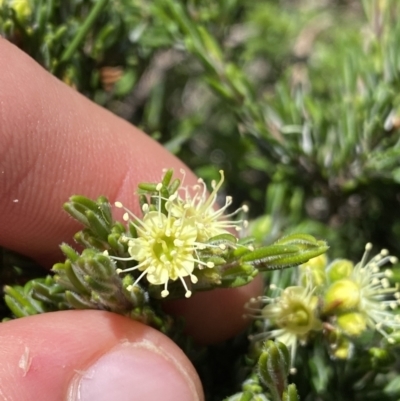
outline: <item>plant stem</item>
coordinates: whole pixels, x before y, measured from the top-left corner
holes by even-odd
[[[98,0],[90,12],[88,16],[84,22],[74,38],[71,42],[69,46],[65,50],[60,59],[60,63],[62,64],[70,60],[74,53],[77,49],[89,31],[99,15],[108,2],[108,0]]]

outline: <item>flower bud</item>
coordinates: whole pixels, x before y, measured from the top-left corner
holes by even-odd
[[[326,281],[326,273],[325,269],[327,264],[327,258],[326,254],[322,254],[309,260],[305,264],[300,265],[301,283],[304,287],[307,284],[307,280],[311,280],[313,286],[317,287],[321,287],[325,285]]]
[[[305,263],[300,266],[303,268],[304,268],[308,267],[314,270],[314,269],[317,270],[324,271],[327,264],[327,258],[326,254],[322,254],[318,256],[313,258],[312,258]]]
[[[381,369],[387,367],[395,362],[395,356],[386,349],[379,348],[375,347],[369,349],[368,354],[369,352],[371,364],[374,369]]]
[[[352,356],[353,352],[353,344],[347,339],[343,337],[342,336],[336,346],[332,349],[331,355],[335,358],[344,360],[348,359]]]
[[[29,0],[11,0],[10,3],[11,8],[14,10],[19,21],[24,21],[31,15],[32,11]]]
[[[324,300],[325,305],[324,310],[325,313],[337,313],[349,311],[358,307],[360,300],[360,295],[359,286],[353,281],[349,279],[341,279],[341,280],[334,282],[328,289],[325,295]]]
[[[386,336],[383,340],[383,344],[386,346],[400,345],[400,331],[398,330],[391,332],[387,337]]]
[[[327,275],[330,282],[333,282],[349,277],[353,269],[354,265],[350,260],[342,259],[336,259],[332,263],[331,262],[327,268]]]
[[[365,331],[367,322],[365,317],[363,314],[356,312],[351,312],[340,315],[337,319],[337,322],[339,326],[347,335],[356,337],[360,335]]]
[[[300,270],[301,274],[301,278],[300,280],[302,285],[305,286],[307,285],[307,281],[310,280],[313,286],[319,288],[323,287],[326,282],[326,275],[324,270],[314,269],[308,266],[302,265],[301,269]]]

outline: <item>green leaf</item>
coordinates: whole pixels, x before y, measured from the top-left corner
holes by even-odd
[[[159,184],[149,183],[140,183],[138,186],[139,190],[152,193],[153,192],[157,192],[157,185]]]
[[[38,314],[46,311],[42,303],[32,298],[32,283],[30,280],[24,287],[20,286],[5,286],[4,291],[5,295],[4,298],[7,305],[14,315],[19,318]]]
[[[90,228],[96,236],[105,241],[106,241],[108,236],[110,232],[110,227],[109,222],[107,222],[101,217],[98,214],[91,211],[87,211],[86,216],[90,226]]]
[[[270,270],[286,268],[302,264],[315,257],[327,251],[329,248],[325,242],[316,240],[313,236],[305,234],[294,234],[280,239],[271,245],[257,249],[248,253],[241,257],[240,261],[251,263],[260,270]]]
[[[67,303],[74,309],[99,309],[96,304],[93,303],[85,296],[80,295],[72,291],[66,291],[65,295]]]
[[[286,390],[283,394],[282,401],[300,401],[300,399],[298,395],[296,385],[294,384],[290,384],[288,387],[287,392]]]
[[[164,187],[168,187],[168,185],[169,185],[173,175],[173,169],[168,169],[164,174],[163,178],[161,182]]]
[[[283,394],[287,387],[287,378],[290,368],[290,355],[286,346],[281,342],[269,340],[265,342],[258,363],[258,371],[261,379],[265,386],[270,390],[273,401],[281,401]]]
[[[384,387],[383,392],[384,393],[393,397],[394,396],[395,396],[397,400],[400,395],[400,376],[396,376]]]
[[[67,289],[73,289],[79,293],[86,294],[90,294],[86,287],[84,282],[82,280],[75,272],[73,266],[77,262],[72,262],[67,259],[65,263],[58,263],[54,265],[52,269],[56,274],[55,278],[56,282],[63,286]]]
[[[60,245],[60,248],[61,250],[64,254],[71,262],[75,262],[79,257],[80,255],[71,247],[68,244],[64,243]]]

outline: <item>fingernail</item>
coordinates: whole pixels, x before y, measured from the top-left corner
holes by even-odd
[[[140,343],[124,343],[117,346],[101,357],[84,372],[77,372],[69,387],[68,401],[112,401],[116,400],[121,401],[143,400],[150,401],[177,401],[199,401],[194,383],[179,364],[151,343],[142,342]]]

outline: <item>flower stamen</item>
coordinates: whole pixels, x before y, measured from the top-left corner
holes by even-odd
[[[164,180],[151,187],[150,194],[151,202],[145,200],[141,207],[144,217],[140,219],[120,202],[115,202],[115,206],[124,210],[123,219],[135,228],[137,238],[132,238],[127,235],[122,236],[120,240],[128,245],[129,258],[111,257],[116,260],[125,261],[133,260],[137,262],[135,266],[117,270],[118,274],[139,270],[141,273],[132,286],[137,284],[144,276],[150,284],[163,285],[161,297],[169,296],[168,281],[175,281],[179,278],[186,292],[184,296],[189,297],[192,292],[187,285],[197,283],[196,269],[215,268],[215,263],[209,260],[213,255],[218,254],[230,248],[236,248],[236,239],[228,230],[233,228],[239,231],[248,224],[246,220],[230,220],[241,211],[248,212],[248,207],[244,206],[224,217],[223,214],[232,203],[232,198],[227,195],[224,206],[218,210],[214,210],[218,193],[224,182],[224,172],[220,170],[221,178],[218,182],[212,182],[212,193],[207,197],[207,188],[203,180],[199,179],[197,184],[192,187],[182,187],[187,173],[181,170],[183,176],[179,186],[172,194],[168,194],[168,188],[164,187]],[[183,193],[183,198],[178,194]]]

